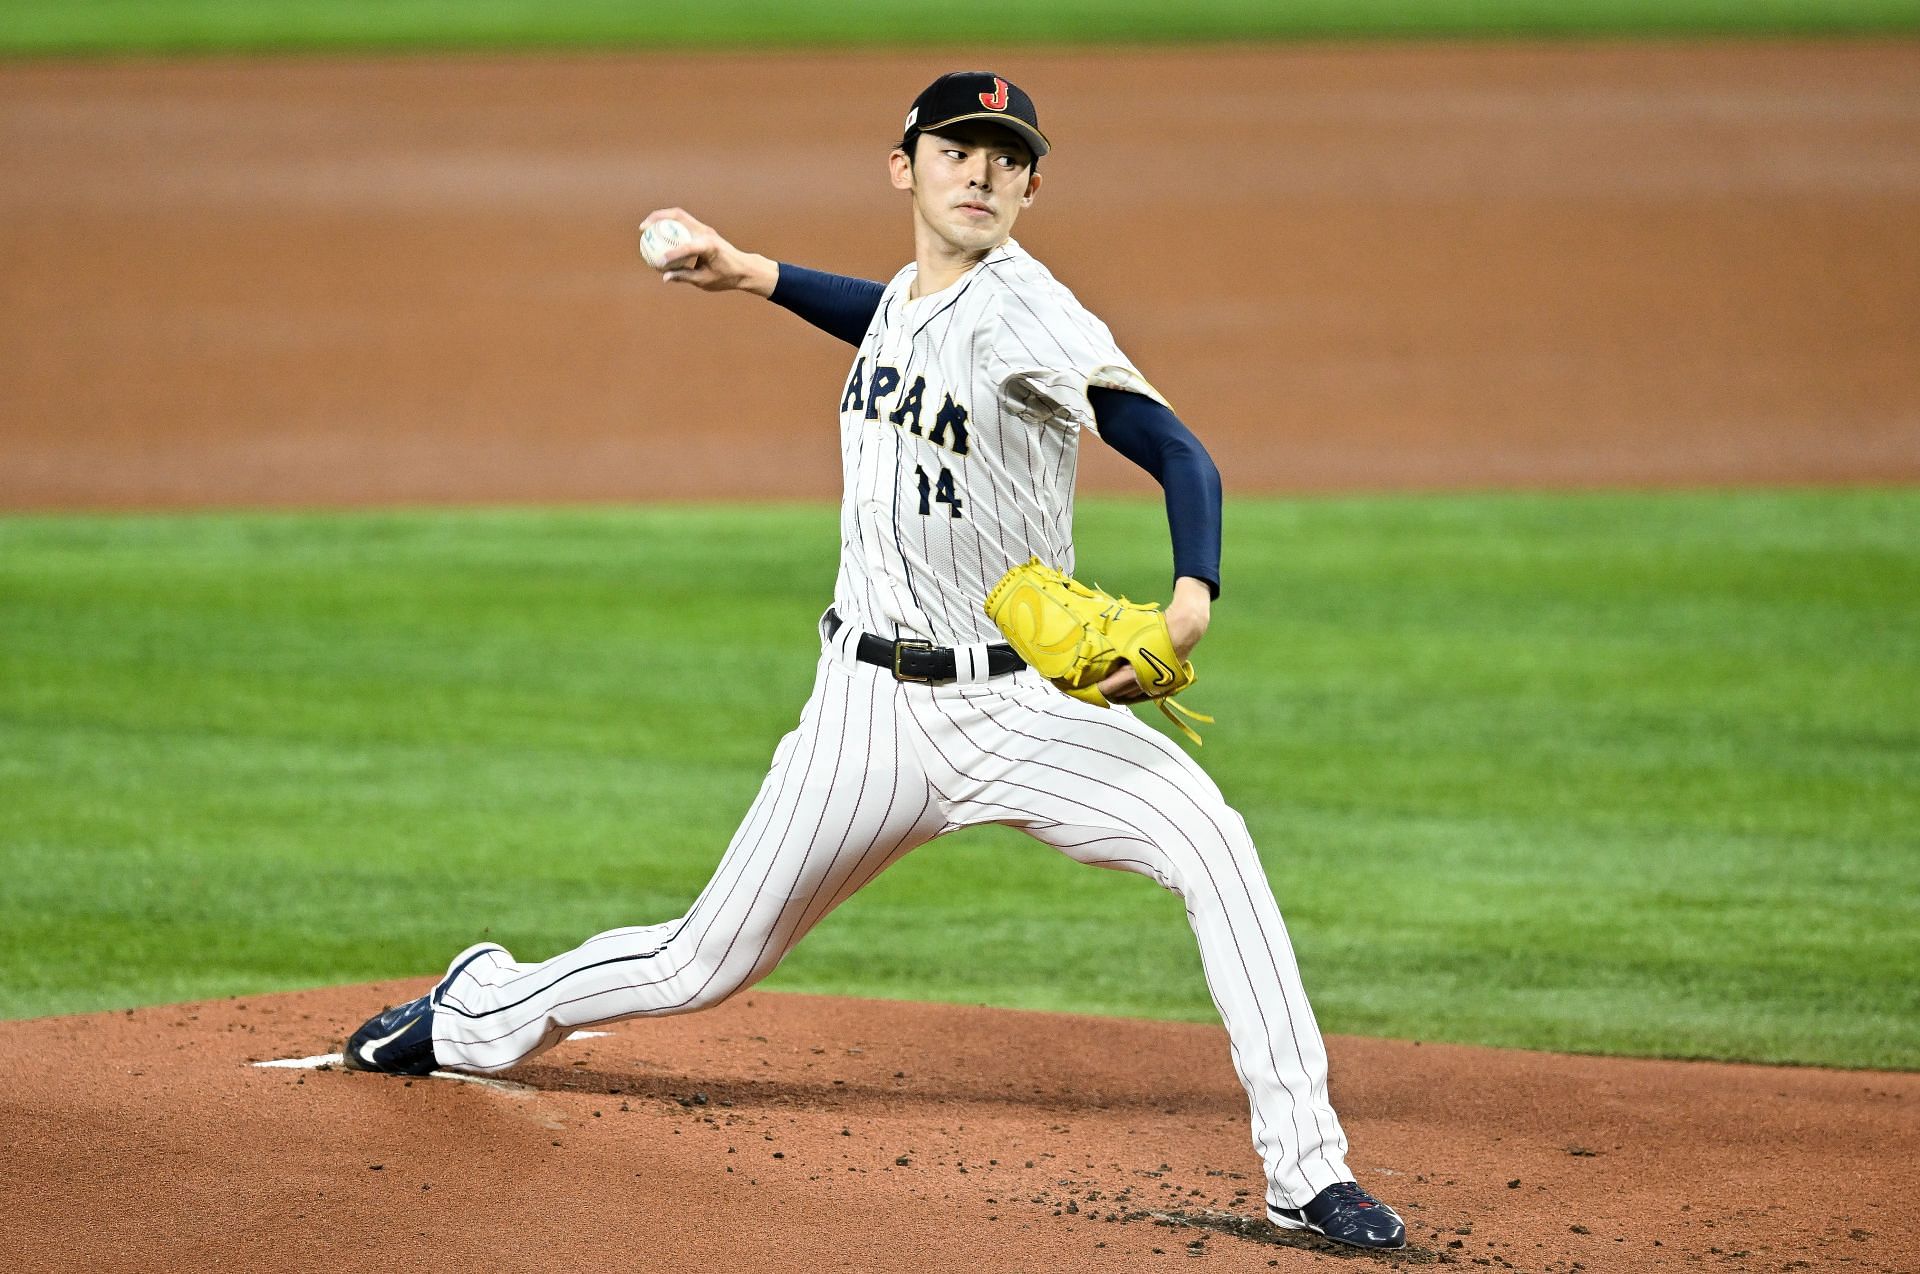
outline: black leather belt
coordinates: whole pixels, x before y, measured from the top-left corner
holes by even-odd
[[[899,681],[922,683],[952,682],[956,677],[956,658],[953,648],[935,648],[928,643],[911,640],[891,641],[869,633],[862,633],[855,652],[861,661],[888,669]],[[1009,645],[995,644],[987,647],[989,677],[998,677],[1022,670],[1027,665]],[[842,620],[830,609],[825,616],[827,637],[831,639],[842,626]]]

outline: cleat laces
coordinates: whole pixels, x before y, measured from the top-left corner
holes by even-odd
[[[1355,1182],[1342,1182],[1329,1187],[1327,1191],[1339,1205],[1360,1209],[1378,1206],[1378,1202],[1374,1199]]]

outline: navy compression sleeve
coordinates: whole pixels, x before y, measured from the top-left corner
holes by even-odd
[[[1152,475],[1163,488],[1172,544],[1175,577],[1190,576],[1206,581],[1214,597],[1219,595],[1222,512],[1220,473],[1202,444],[1168,407],[1139,393],[1094,387],[1088,393],[1101,437],[1122,455]]]
[[[778,266],[777,280],[770,299],[823,330],[855,346],[859,345],[879,305],[885,286],[873,281],[812,270],[782,262]]]

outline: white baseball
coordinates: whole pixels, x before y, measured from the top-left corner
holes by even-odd
[[[679,249],[691,239],[691,233],[683,223],[669,218],[654,223],[643,230],[640,237],[640,252],[647,265],[656,270],[665,270],[685,256]]]

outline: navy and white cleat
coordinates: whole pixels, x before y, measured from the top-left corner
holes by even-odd
[[[1338,1242],[1369,1249],[1397,1249],[1405,1246],[1405,1225],[1393,1209],[1375,1199],[1355,1182],[1342,1182],[1325,1188],[1302,1208],[1281,1208],[1268,1204],[1268,1216],[1273,1225],[1282,1229],[1306,1229]]]
[[[495,943],[479,943],[457,956],[446,974],[429,994],[387,1009],[367,1021],[349,1037],[341,1054],[346,1069],[416,1076],[426,1075],[437,1069],[432,1033],[433,1011],[450,984],[467,965],[485,953],[505,950]]]

